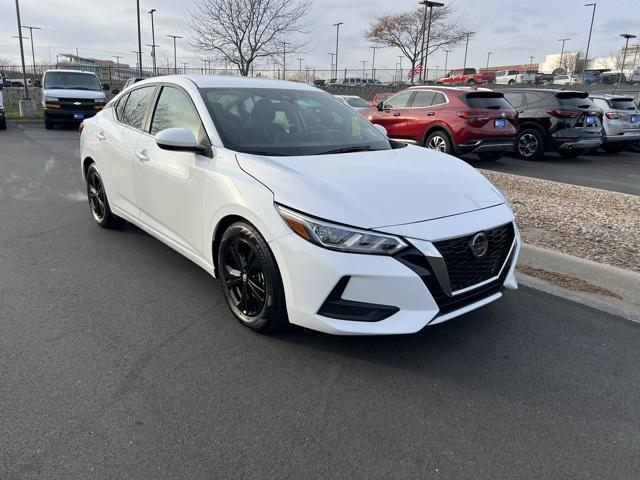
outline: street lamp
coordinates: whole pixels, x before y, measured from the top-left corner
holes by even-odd
[[[24,53],[21,21],[20,16],[19,4],[19,0],[14,1],[16,5],[16,9],[18,32],[18,36],[20,48],[21,60],[22,67],[23,73],[24,95],[24,100],[29,100],[29,95],[27,85],[26,69],[24,57]]]
[[[622,76],[623,76],[626,63],[626,59],[627,55],[629,40],[633,38],[638,38],[636,37],[638,36],[626,33],[625,34],[621,34],[621,38],[622,37],[626,39],[625,49],[624,50],[622,66],[621,66],[618,84],[622,83],[621,82]]]
[[[156,9],[152,9],[147,13],[149,13],[151,17],[152,33],[152,52],[153,68],[153,72],[154,76],[157,75],[156,64],[155,38],[154,19],[154,14],[156,11]]]
[[[401,54],[399,57],[398,55],[399,61],[399,83],[403,83],[403,79],[402,62],[403,57]]]
[[[183,37],[175,35],[168,35],[166,36],[173,39],[174,61],[174,70],[177,75],[177,62],[176,43],[176,39],[182,39]]]
[[[289,42],[283,42],[283,80],[286,80],[286,47],[288,43]]]
[[[595,15],[597,3],[596,2],[592,3],[588,3],[583,6],[592,6],[593,8],[590,29],[589,31],[588,42],[584,61],[584,65],[582,71],[582,84],[584,84],[585,73],[587,66],[591,39],[593,26]]]
[[[363,66],[362,74],[363,80],[366,76],[365,72],[366,66],[367,61],[366,60],[362,60],[361,62],[363,65]]]
[[[383,47],[376,46],[372,46],[370,47],[373,51],[372,58],[371,77],[373,79],[375,79],[375,55],[376,49],[381,48]]]
[[[572,40],[569,38],[564,38],[562,39],[558,39],[559,42],[562,42],[562,46],[559,64],[559,68],[562,69],[562,65],[563,57],[565,46],[566,41]]]
[[[428,54],[430,39],[430,32],[431,28],[433,7],[444,7],[443,3],[427,0],[421,0],[417,3],[424,5],[424,9],[422,23],[422,34],[421,57],[421,74],[420,79],[423,84],[428,75],[425,75],[426,68],[425,62],[428,62]],[[426,39],[426,58],[425,55],[425,29],[426,13],[427,7],[429,10],[429,18]]]
[[[464,73],[465,68],[466,70],[467,57],[469,41],[470,35],[475,34],[475,32],[466,32],[466,41],[465,52],[463,68],[463,75]]]
[[[23,24],[22,28],[25,29],[29,29],[30,31],[31,48],[32,52],[33,67],[34,75],[34,84],[37,73],[36,72],[36,66],[34,48],[33,30],[41,30],[41,27],[25,26]]]
[[[447,72],[448,60],[448,54],[452,51],[448,50],[444,50],[445,54],[445,63],[444,70],[445,76]]]
[[[141,58],[141,52],[139,51],[131,51],[132,54],[133,52],[136,56],[136,63],[139,68],[139,62]],[[140,68],[139,71],[140,76],[142,75],[141,70]]]
[[[532,69],[533,61],[534,58],[536,57],[533,56],[528,57],[530,58],[530,67],[529,65],[530,70]]]
[[[138,50],[134,52],[137,53],[137,60],[139,71],[139,75],[142,76],[142,47],[141,32],[140,9],[140,4],[139,0],[136,0],[137,14],[137,23],[138,45]]]
[[[490,56],[494,53],[490,51],[489,53],[488,51],[487,58],[486,69],[488,70],[489,68]]]
[[[335,53],[331,52],[327,53],[331,56],[330,73],[330,77],[333,77],[334,69],[334,61]]]
[[[337,82],[338,76],[338,61],[339,41],[339,30],[340,26],[345,22],[338,22],[338,23],[331,25],[336,27],[336,39],[335,58],[335,62],[336,80]]]
[[[299,62],[299,74],[301,74],[302,70],[302,61],[305,59],[303,58],[297,58],[297,59]]]

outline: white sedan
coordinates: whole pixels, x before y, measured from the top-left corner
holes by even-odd
[[[501,193],[477,171],[455,157],[389,140],[384,133],[331,95],[301,83],[230,77],[170,76],[140,81],[116,97],[96,116],[84,121],[81,131],[81,166],[93,218],[102,227],[116,227],[126,220],[142,228],[218,278],[232,313],[246,326],[265,333],[289,323],[335,334],[408,334],[468,312],[500,298],[504,288],[517,288],[514,272],[520,241],[513,214]]]

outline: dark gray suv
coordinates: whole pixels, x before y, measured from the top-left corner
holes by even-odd
[[[503,90],[504,96],[518,111],[520,120],[520,130],[516,142],[516,150],[519,156],[527,161],[541,159],[546,151],[555,151],[565,157],[575,157],[591,149],[599,147],[603,143],[602,124],[603,111],[590,100],[588,93],[583,92],[545,89],[534,89],[521,88]]]

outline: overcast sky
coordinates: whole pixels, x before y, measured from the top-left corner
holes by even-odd
[[[491,64],[529,63],[529,56],[535,56],[534,62],[543,61],[545,54],[560,52],[559,38],[568,37],[567,50],[585,50],[592,8],[584,6],[585,0],[439,0],[456,7],[454,18],[477,33],[470,44],[468,66],[484,66],[488,51],[494,51]],[[46,0],[20,0],[23,24],[43,27],[35,34],[37,60],[48,60],[50,51],[54,63],[56,53],[78,52],[83,56],[111,59],[114,54],[123,56],[122,62],[135,64],[134,54],[137,44],[134,0]],[[371,51],[363,33],[377,15],[409,11],[417,4],[417,0],[316,0],[308,18],[312,22],[307,51],[291,55],[288,64],[290,69],[298,67],[297,57],[304,57],[303,65],[318,69],[329,69],[329,53],[335,49],[335,28],[330,25],[338,21],[344,22],[340,39],[340,68],[360,68],[362,60],[371,61]],[[598,0],[590,57],[617,51],[625,44],[620,33],[640,34],[640,0]],[[143,13],[155,7],[156,42],[159,46],[159,59],[162,54],[172,59],[172,41],[166,34],[185,35],[185,9],[190,7],[192,0],[141,0]],[[0,22],[0,58],[19,60],[18,42],[12,36],[17,35],[14,0],[2,0]],[[192,51],[185,41],[179,40],[178,63],[187,62],[192,66],[201,66],[203,56]],[[399,51],[385,48],[376,54],[376,67],[394,68]],[[461,66],[464,54],[464,45],[450,53],[449,66]],[[149,14],[143,14],[143,44],[152,43]],[[444,65],[444,53],[436,53],[429,62],[431,66]],[[149,47],[145,47],[147,66]]]

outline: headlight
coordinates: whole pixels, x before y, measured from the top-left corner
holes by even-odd
[[[276,205],[279,214],[294,232],[303,238],[321,247],[344,252],[383,255],[393,255],[409,245],[399,237],[330,223],[325,221],[313,218],[289,209],[280,205]]]
[[[94,99],[94,102],[97,103],[106,103],[106,98],[104,97],[100,98],[98,98]]]
[[[57,97],[49,96],[45,96],[45,102],[58,102],[59,100],[59,98]]]

